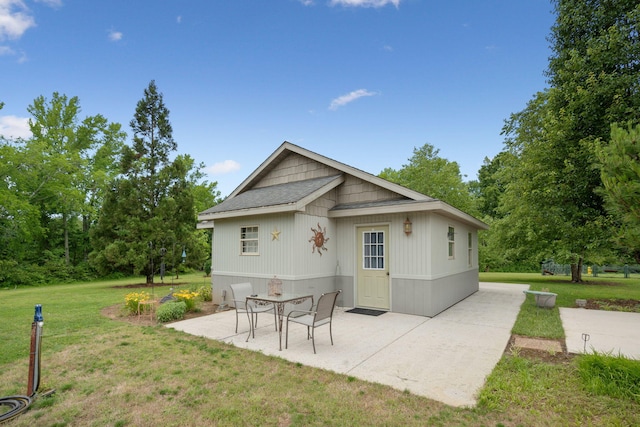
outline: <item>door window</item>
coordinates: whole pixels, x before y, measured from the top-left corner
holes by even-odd
[[[383,231],[365,231],[363,234],[363,269],[381,270],[385,268],[384,240],[385,238]]]

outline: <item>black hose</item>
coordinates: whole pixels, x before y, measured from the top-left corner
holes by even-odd
[[[32,397],[17,395],[14,396],[0,397],[0,407],[4,406],[9,407],[8,411],[0,415],[0,423],[12,419],[20,414],[24,411],[30,406],[33,401]]]

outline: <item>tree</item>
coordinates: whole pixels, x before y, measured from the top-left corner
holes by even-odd
[[[540,257],[555,256],[558,261],[568,261],[572,266],[572,281],[581,282],[581,267],[586,257],[594,260],[612,253],[609,236],[614,225],[604,208],[602,197],[595,191],[600,185],[600,174],[595,167],[595,141],[607,139],[611,123],[639,118],[640,94],[640,41],[637,36],[640,26],[640,7],[636,1],[572,0],[556,0],[557,19],[550,38],[553,52],[547,74],[552,87],[537,94],[522,112],[512,115],[505,125],[506,144],[515,159],[504,182],[509,182],[501,202],[501,210],[506,216],[495,225],[503,228],[502,245],[516,245],[520,253],[536,254]]]
[[[507,184],[504,179],[503,170],[508,163],[511,155],[508,151],[502,151],[492,159],[485,157],[483,163],[478,172],[478,180],[469,183],[473,195],[476,201],[478,211],[483,217],[492,218],[500,218],[502,215],[499,211],[500,200],[505,191]]]
[[[606,145],[599,145],[598,156],[601,165],[600,170],[603,187],[600,193],[604,196],[607,208],[620,223],[616,237],[619,244],[627,249],[637,263],[640,263],[640,125],[633,126],[629,124],[626,129],[617,125],[612,126],[610,143]]]
[[[174,267],[178,265],[180,256],[184,249],[199,266],[207,252],[206,243],[196,232],[197,213],[195,209],[195,193],[202,200],[203,188],[211,194],[211,202],[220,195],[215,192],[215,186],[202,181],[202,176],[191,157],[187,155],[178,155],[172,161],[171,156],[177,149],[177,144],[173,139],[168,110],[164,104],[163,95],[158,92],[155,82],[151,81],[137,105],[134,117],[130,124],[133,131],[133,147],[125,146],[120,165],[120,176],[113,181],[105,198],[99,220],[92,236],[93,252],[91,257],[93,265],[103,274],[115,271],[144,274],[148,283],[153,283],[154,277],[166,256]]]
[[[475,211],[472,197],[467,186],[463,181],[458,164],[438,156],[439,150],[430,144],[426,144],[420,148],[414,148],[413,156],[409,159],[409,163],[405,165],[398,171],[388,168],[384,169],[379,175],[380,177],[431,197],[439,199],[455,207],[468,213],[472,213]]]
[[[9,141],[3,138],[0,148],[2,174],[4,178],[0,184],[1,209],[0,216],[0,232],[4,250],[0,251],[0,260],[4,260],[17,273],[11,275],[11,281],[20,280],[21,273],[37,271],[39,266],[50,276],[65,278],[75,275],[74,268],[85,260],[88,229],[80,226],[82,217],[91,218],[90,199],[100,192],[100,183],[110,175],[110,166],[121,146],[124,135],[120,130],[120,125],[109,123],[100,115],[79,119],[80,107],[78,97],[69,98],[56,92],[50,100],[40,95],[28,109],[32,116],[29,122],[32,138]]]
[[[49,219],[61,215],[65,264],[70,265],[69,234],[72,224],[79,223],[77,219],[84,218],[82,231],[86,236],[90,219],[95,212],[96,199],[99,199],[105,181],[112,178],[114,174],[113,163],[122,146],[125,135],[120,129],[120,124],[109,123],[102,115],[90,116],[79,122],[80,105],[77,97],[69,98],[56,92],[50,101],[42,96],[37,97],[27,110],[33,115],[29,122],[32,137],[27,144],[27,151],[33,160],[40,159],[32,164],[37,172],[33,184],[32,197]]]

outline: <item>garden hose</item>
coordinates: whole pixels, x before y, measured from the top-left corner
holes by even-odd
[[[39,303],[35,308],[34,322],[32,323],[31,340],[31,347],[29,365],[29,378],[27,390],[28,396],[16,395],[14,396],[0,397],[0,408],[5,407],[10,408],[5,412],[0,413],[0,423],[10,420],[22,413],[31,405],[36,398],[40,380],[40,362],[42,331],[43,323],[42,308]],[[53,393],[54,389],[42,394],[42,396],[47,396]]]
[[[20,414],[24,411],[30,406],[33,401],[32,397],[26,396],[17,395],[15,396],[0,397],[0,407],[9,407],[9,411],[0,414],[0,422],[4,422],[12,419]]]

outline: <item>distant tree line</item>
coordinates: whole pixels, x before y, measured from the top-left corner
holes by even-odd
[[[187,155],[175,155],[177,144],[173,139],[169,113],[155,84],[152,80],[138,104],[130,124],[133,132],[132,147],[125,144],[126,134],[118,123],[111,123],[100,114],[81,119],[79,98],[54,93],[50,100],[40,95],[28,108],[31,137],[24,139],[0,138],[0,283],[4,286],[40,284],[53,280],[83,280],[99,277],[144,274],[150,283],[163,265],[175,268],[181,264],[183,251],[188,254],[186,267],[201,268],[210,256],[209,234],[196,230],[197,213],[219,202],[218,184],[205,181],[198,165]]]

